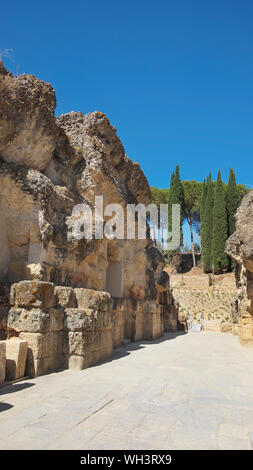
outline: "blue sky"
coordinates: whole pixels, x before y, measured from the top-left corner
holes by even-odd
[[[85,1],[48,1],[38,2],[23,0],[2,3],[1,10],[0,49],[13,49],[14,62],[4,61],[8,68],[15,72],[17,65],[20,73],[31,73],[53,84],[57,95],[57,115],[76,109],[85,113],[97,110],[105,112],[118,131],[129,157],[140,163],[151,185],[163,188],[168,187],[172,170],[179,162],[182,179],[192,179],[203,180],[209,171],[216,177],[217,171],[221,167],[223,179],[227,180],[230,165],[234,168],[238,182],[253,185],[251,172],[253,149],[252,129],[253,125],[253,2],[245,0],[237,1],[227,0],[171,0]]]

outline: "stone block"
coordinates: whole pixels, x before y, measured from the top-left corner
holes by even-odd
[[[232,323],[230,322],[224,322],[226,323],[221,323],[220,327],[220,331],[226,333],[232,333]]]
[[[91,289],[77,288],[74,290],[78,304],[78,308],[86,308],[103,311],[109,311],[112,307],[112,303],[110,294],[106,292],[100,291],[96,291]]]
[[[26,370],[26,375],[28,375],[31,377],[36,377],[49,373],[54,372],[61,369],[65,366],[64,359],[62,355],[57,355],[59,356],[54,356],[46,357],[38,359],[34,359],[31,361],[27,359]]]
[[[87,335],[87,334],[88,333],[76,331],[78,332],[69,331],[71,332],[68,332],[68,341],[67,346],[69,355],[73,355],[84,356],[88,346]],[[66,344],[65,347],[66,349]]]
[[[0,341],[0,384],[4,382],[5,381],[6,367],[6,348],[5,341]]]
[[[6,380],[14,380],[25,376],[25,370],[26,360],[27,356],[28,342],[20,339],[16,337],[14,337],[5,341],[6,347]]]
[[[74,291],[71,287],[60,286],[56,286],[55,289],[56,301],[59,306],[65,308],[76,308],[77,306],[77,302]]]
[[[27,333],[23,332],[19,334],[19,338],[28,341],[28,348],[32,351],[33,355],[36,359],[40,358],[60,355],[62,353],[62,349],[63,333],[61,332],[39,333]]]
[[[55,331],[59,331],[63,330],[64,320],[64,310],[59,308],[51,308],[53,309],[49,309],[48,312],[50,318],[50,322],[49,329],[51,332]]]
[[[67,308],[69,309],[65,309],[64,316],[64,329],[66,330],[75,331],[79,331],[88,330],[94,328],[95,324],[95,321],[93,311],[86,309],[87,310],[76,308]]]
[[[10,300],[11,304],[16,306],[23,307],[36,307],[44,309],[48,308],[55,307],[56,301],[54,290],[54,285],[53,283],[36,280],[26,280],[12,285],[11,288]]]
[[[112,313],[112,325],[113,323],[112,329],[113,347],[116,348],[122,346],[124,343],[124,338],[125,320],[124,313],[121,311],[116,311]]]
[[[19,338],[28,342],[27,362],[26,373],[31,376],[38,376],[61,368],[63,364],[63,332],[38,333],[20,332]]]
[[[82,370],[88,367],[87,362],[85,358],[81,356],[77,356],[73,355],[68,358],[68,368],[71,369],[78,370]]]
[[[49,331],[50,325],[50,315],[44,312],[38,308],[33,308],[29,310],[22,308],[18,308],[14,307],[9,310],[8,317],[7,325],[9,330],[14,330],[18,332],[44,333]]]

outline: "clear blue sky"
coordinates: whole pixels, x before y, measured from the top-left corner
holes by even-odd
[[[234,167],[238,182],[252,186],[253,125],[253,0],[175,0],[79,1],[47,1],[39,2],[23,0],[2,3],[1,10],[0,49],[12,49],[16,63],[6,60],[6,66],[14,72],[19,63],[19,72],[31,73],[53,84],[56,90],[58,104],[56,113],[60,114],[73,110],[80,110],[85,113],[95,110],[104,111],[117,129],[129,157],[140,163],[151,185],[163,188],[168,187],[172,169],[179,163],[182,178],[202,180],[211,169],[214,178],[221,167],[223,179],[227,180],[229,167]]]

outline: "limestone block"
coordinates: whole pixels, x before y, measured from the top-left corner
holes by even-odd
[[[31,376],[36,376],[59,369],[63,364],[63,332],[38,333],[20,332],[19,338],[28,342],[27,362],[26,373]]]
[[[16,306],[23,307],[32,307],[45,308],[55,307],[56,301],[54,291],[54,284],[37,280],[27,281],[21,281],[11,286],[11,292],[10,296],[11,304]]]
[[[60,355],[62,352],[62,340],[63,336],[62,332],[39,333],[21,332],[19,338],[28,342],[28,355],[32,356],[36,359],[44,358],[47,357]]]
[[[62,355],[46,357],[43,358],[30,360],[28,354],[26,367],[26,371],[25,373],[31,377],[36,377],[52,372],[62,369],[65,365],[64,359]]]
[[[5,341],[6,347],[6,380],[14,380],[25,376],[25,370],[26,360],[27,356],[28,342],[20,339],[16,337],[14,337]]]
[[[64,320],[64,310],[59,308],[52,308],[48,310],[48,312],[50,319],[50,325],[49,327],[50,331],[59,331],[63,330]]]
[[[64,308],[75,308],[77,307],[77,303],[74,291],[71,287],[60,286],[56,286],[55,289],[56,300],[59,305]]]
[[[144,312],[138,311],[137,313],[136,311],[135,328],[135,333],[134,340],[137,341],[141,340],[143,337],[144,326],[145,316]]]
[[[221,323],[220,327],[220,331],[226,333],[231,333],[232,331],[232,323],[230,322],[224,322],[226,323]]]
[[[67,346],[69,355],[73,355],[84,356],[88,346],[87,343],[87,333],[83,332],[76,332],[70,331],[69,333],[68,331],[68,336],[67,340],[68,340]],[[65,343],[65,347],[66,349],[66,345]]]
[[[94,328],[94,316],[93,311],[89,311],[88,309],[67,308],[64,313],[64,328],[65,330],[76,331],[88,330]]]
[[[84,357],[72,355],[68,359],[68,368],[71,369],[78,370],[82,370],[88,367],[87,362]]]
[[[253,319],[252,315],[247,312],[243,312],[238,324],[238,330],[241,344],[246,346],[253,347]]]
[[[135,313],[131,311],[125,311],[124,314],[124,339],[130,340],[133,341],[135,340],[135,331],[136,317],[136,313]]]
[[[6,348],[5,341],[0,341],[0,384],[4,382],[5,381],[6,367]]]
[[[112,331],[113,347],[116,348],[122,346],[124,343],[124,336],[125,320],[124,313],[120,310],[118,311],[112,312]]]
[[[108,348],[112,349],[112,343],[113,345],[112,338],[112,330],[113,329],[110,328],[101,330],[96,331],[92,331],[88,336],[87,339],[87,343],[90,345],[90,349],[93,351],[98,350],[96,351],[101,351]]]
[[[107,347],[96,350],[91,350],[91,351],[87,353],[87,361],[88,367],[93,366],[98,363],[104,361],[108,359],[112,356],[113,352],[113,348],[111,344]]]
[[[9,310],[8,317],[7,325],[9,330],[14,330],[18,332],[29,332],[34,333],[45,332],[49,331],[50,323],[50,315],[44,312],[38,308],[33,308],[29,310],[22,308],[16,308],[14,307]]]
[[[157,305],[155,301],[149,301],[145,302],[145,303],[143,307],[144,311],[148,313],[154,313],[154,315],[157,311]]]
[[[107,311],[111,309],[112,307],[111,297],[109,293],[101,291],[96,291],[91,289],[76,288],[74,291],[77,299],[78,307],[81,308],[88,308],[103,311]]]

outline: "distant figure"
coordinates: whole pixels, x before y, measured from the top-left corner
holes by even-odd
[[[201,314],[200,319],[200,325],[201,331],[204,331],[204,318],[203,314]]]
[[[187,330],[190,331],[192,324],[192,318],[190,314],[187,315],[187,321],[186,319],[187,323]]]

